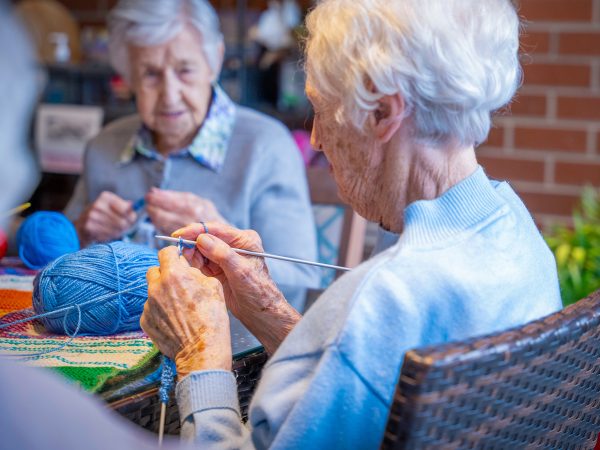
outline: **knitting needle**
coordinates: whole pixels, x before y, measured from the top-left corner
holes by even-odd
[[[162,446],[164,434],[164,430],[166,418],[166,404],[161,402],[160,418],[159,423],[158,444],[159,448],[163,447]]]
[[[245,255],[256,256],[280,260],[303,264],[311,265],[343,271],[350,271],[351,269],[346,267],[322,263],[305,260],[296,258],[288,257],[266,253],[251,251],[243,249],[232,248],[236,253]],[[173,237],[157,235],[155,238],[161,240],[177,244],[181,242],[185,246],[189,248],[194,248],[196,244],[194,241],[177,238]]]
[[[12,209],[11,209],[0,215],[0,217],[7,217],[18,214],[19,213],[27,209],[31,206],[31,203],[27,202],[26,202]]]

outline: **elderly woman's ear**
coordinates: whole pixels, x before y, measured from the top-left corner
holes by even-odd
[[[381,143],[388,143],[400,128],[406,116],[406,109],[403,97],[398,93],[391,95],[384,95],[378,102],[377,108],[368,116],[375,133],[377,140]]]

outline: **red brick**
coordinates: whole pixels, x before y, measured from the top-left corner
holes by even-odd
[[[531,64],[523,66],[525,74],[524,79],[526,85],[530,85],[535,84],[540,85],[563,86],[578,86],[589,87],[591,78],[591,69],[589,65],[549,64]]]
[[[600,97],[559,97],[558,102],[558,117],[561,118],[575,119],[590,120],[600,120]]]
[[[589,55],[593,55],[595,56],[600,55],[600,32],[593,32],[588,33],[561,33],[559,39],[559,52],[565,54]]]
[[[565,22],[577,21],[592,22],[592,0],[520,0],[519,15],[530,21],[567,21]]]
[[[516,148],[540,150],[551,150],[577,152],[585,152],[587,147],[587,132],[580,130],[573,130],[550,128],[518,127],[515,131],[515,136],[514,140]]]
[[[592,184],[596,186],[600,186],[600,164],[596,163],[576,163],[559,162],[556,164],[555,177],[556,183],[577,185]]]
[[[485,168],[487,173],[493,178],[514,181],[544,181],[544,162],[540,160],[541,161],[524,160],[506,157],[492,157],[487,155],[478,157],[479,163]]]
[[[550,34],[543,32],[534,32],[524,31],[520,37],[520,47],[521,51],[527,54],[538,53],[548,53],[550,45]]]
[[[504,129],[501,127],[493,127],[490,131],[488,138],[484,144],[487,146],[502,147],[504,143]]]
[[[580,197],[573,195],[539,193],[532,193],[519,191],[519,195],[529,210],[531,212],[535,214],[545,214],[570,216],[577,205]]]
[[[542,95],[529,95],[517,94],[511,103],[509,109],[513,115],[521,115],[542,117],[546,115],[546,96]]]
[[[97,0],[93,1],[87,0],[61,0],[58,2],[65,6],[72,11],[104,11],[111,8],[115,6],[118,0]]]

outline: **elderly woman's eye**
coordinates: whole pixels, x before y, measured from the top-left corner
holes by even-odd
[[[189,67],[183,67],[178,70],[179,75],[183,75],[183,76],[191,74],[194,72],[193,68]]]
[[[142,75],[144,78],[151,79],[156,78],[159,76],[159,72],[156,70],[151,69],[147,69],[143,71]]]

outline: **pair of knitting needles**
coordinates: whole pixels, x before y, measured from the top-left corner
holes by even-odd
[[[316,266],[331,269],[342,271],[350,271],[351,269],[346,267],[323,263],[311,261],[295,258],[271,254],[269,253],[258,252],[242,249],[233,248],[234,251],[239,254],[268,258],[296,263]],[[188,248],[194,248],[196,244],[195,241],[183,239],[167,236],[158,235],[154,238],[164,241],[182,245]]]

